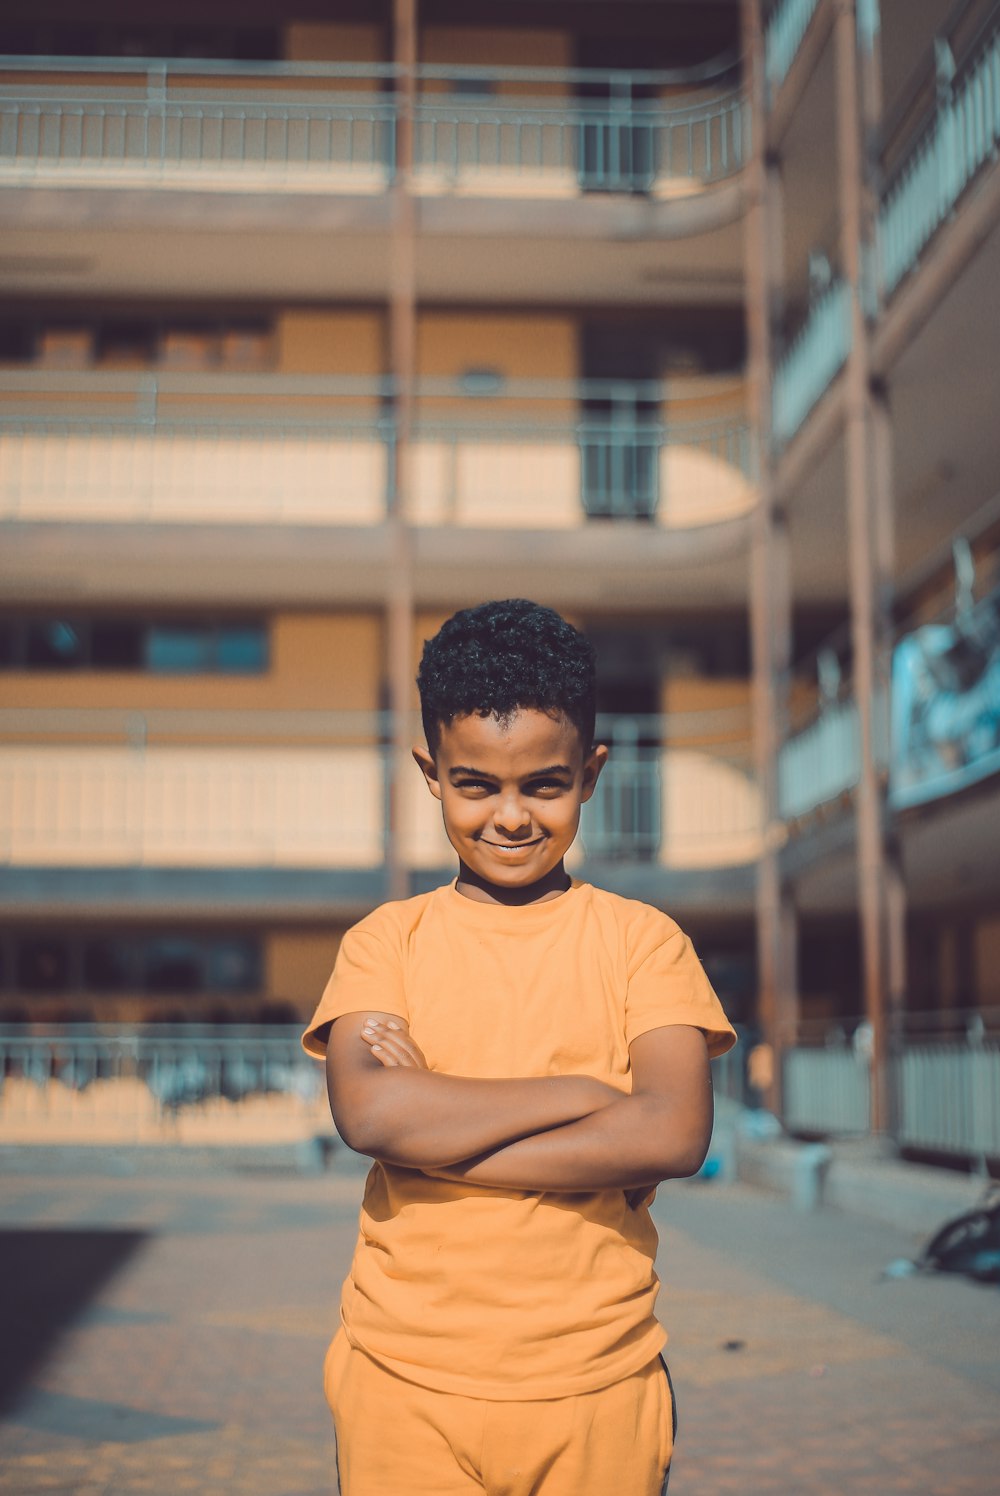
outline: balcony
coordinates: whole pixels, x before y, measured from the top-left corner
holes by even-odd
[[[395,178],[401,74],[391,65],[292,63],[247,64],[188,61],[18,57],[2,60],[0,92],[0,185],[61,187],[178,188],[206,192],[301,192],[382,194]],[[557,198],[590,193],[637,193],[667,200],[699,191],[739,173],[747,150],[743,94],[729,83],[700,80],[679,87],[677,73],[462,66],[418,68],[411,187],[416,193]]]
[[[773,94],[780,86],[792,65],[811,21],[821,0],[777,0],[768,19],[765,34],[766,75],[769,88]]]
[[[28,371],[0,374],[0,518],[31,523],[376,526],[390,515],[395,428],[387,379],[318,379],[279,375],[61,374]],[[588,382],[562,384],[497,378],[484,386],[423,379],[418,386],[408,519],[417,526],[551,530],[577,529],[594,519],[642,520],[673,531],[724,524],[745,517],[755,500],[756,462],[741,383],[710,380],[667,385]]]
[[[376,899],[387,848],[390,762],[386,722],[376,714],[307,712],[15,711],[0,713],[0,864],[13,874],[33,872],[32,886],[43,887],[45,870],[93,875],[100,870],[242,870],[342,872],[345,886],[366,872]],[[597,863],[681,872],[746,867],[758,855],[760,818],[745,713],[734,711],[639,719],[610,718],[598,725],[613,754],[585,815],[574,855],[576,867]],[[400,834],[406,866],[432,884],[447,877],[454,857],[443,833],[439,810],[415,772],[403,783]]]
[[[845,282],[837,279],[814,304],[804,325],[775,370],[772,421],[775,441],[783,446],[790,441],[846,362],[851,349],[851,287]]]
[[[1000,7],[994,5],[951,80],[939,83],[932,104],[899,145],[899,129],[890,129],[887,155],[891,171],[883,195],[878,224],[880,271],[883,294],[888,298],[919,263],[921,255],[940,227],[948,221],[963,193],[983,168],[995,163],[1000,137]],[[902,117],[911,126],[911,111]]]

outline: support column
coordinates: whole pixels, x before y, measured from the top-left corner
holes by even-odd
[[[414,634],[413,534],[409,521],[416,356],[416,274],[415,267],[416,205],[412,190],[413,148],[417,50],[416,0],[393,0],[393,59],[395,64],[396,146],[395,170],[390,195],[391,223],[390,264],[389,347],[394,435],[388,485],[390,557],[385,606],[388,703],[390,726],[386,851],[388,895],[395,900],[410,893],[405,810],[407,783],[416,772],[410,756]]]
[[[870,6],[863,6],[864,25],[859,28],[854,0],[840,0],[834,33],[842,272],[851,289],[851,349],[845,372],[846,407],[845,466],[851,623],[855,697],[859,721],[861,769],[857,790],[857,862],[864,1012],[872,1033],[871,1131],[888,1132],[892,1118],[889,1053],[889,1015],[893,999],[901,1000],[905,943],[902,927],[905,915],[897,860],[891,855],[886,823],[885,777],[879,761],[887,745],[893,549],[890,428],[884,392],[872,394],[870,355],[870,320],[878,310],[874,252],[877,199],[873,146],[880,109],[877,40]]]
[[[755,765],[761,803],[761,846],[757,869],[755,905],[758,961],[758,1016],[765,1041],[772,1047],[774,1061],[767,1105],[781,1113],[781,1053],[796,1040],[797,996],[794,904],[781,879],[780,854],[785,835],[778,798],[778,754],[787,730],[787,680],[791,651],[791,602],[789,541],[786,519],[776,499],[772,430],[772,377],[774,330],[780,317],[783,282],[780,168],[767,151],[766,73],[760,0],[742,0],[743,53],[746,58],[752,153],[747,175],[748,206],[745,237],[748,371],[752,425],[758,440],[758,498],[754,514],[750,558],[750,615],[753,674],[753,729]]]

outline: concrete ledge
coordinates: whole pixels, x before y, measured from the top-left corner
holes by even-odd
[[[116,1177],[253,1172],[298,1175],[332,1172],[343,1176],[366,1173],[371,1161],[354,1153],[332,1135],[322,1135],[282,1144],[161,1145],[157,1146],[127,1145],[117,1148],[96,1144],[21,1144],[0,1146],[0,1175]]]
[[[753,1186],[777,1193],[803,1208],[830,1207],[872,1218],[925,1238],[947,1220],[973,1207],[982,1196],[983,1182],[975,1177],[902,1161],[871,1140],[829,1144],[825,1161],[814,1144],[799,1143],[784,1136],[767,1142],[748,1139],[736,1130],[733,1145],[736,1178]]]

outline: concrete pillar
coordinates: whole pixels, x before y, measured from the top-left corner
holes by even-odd
[[[845,469],[852,652],[861,749],[861,768],[856,797],[858,882],[864,1012],[872,1033],[872,1131],[885,1132],[891,1126],[890,1011],[901,1000],[905,958],[905,906],[901,876],[889,840],[884,776],[877,760],[887,744],[888,700],[894,550],[891,469],[891,437],[885,392],[872,390],[869,328],[878,308],[874,253],[877,194],[874,142],[881,103],[878,81],[877,33],[866,27],[860,37],[853,0],[840,0],[834,31],[838,162],[842,271],[851,289],[852,339],[845,374]]]
[[[758,961],[758,1016],[764,1039],[774,1051],[773,1079],[767,1104],[778,1113],[781,1108],[781,1054],[796,1038],[797,1006],[792,906],[781,881],[780,854],[785,834],[778,801],[777,757],[787,729],[787,680],[791,651],[790,553],[786,519],[776,499],[771,416],[774,331],[780,317],[783,279],[780,166],[768,152],[763,28],[760,0],[742,0],[742,27],[753,149],[746,176],[748,199],[745,243],[748,367],[752,423],[758,437],[758,492],[750,554],[750,616],[752,648],[754,757],[761,801],[762,844],[758,863],[755,901]]]
[[[414,645],[414,546],[409,516],[416,363],[416,205],[412,190],[414,107],[416,88],[417,36],[416,0],[393,0],[393,60],[398,70],[396,80],[396,170],[390,194],[391,219],[389,333],[389,357],[395,434],[389,478],[389,514],[390,561],[386,592],[386,665],[390,726],[387,771],[388,781],[386,854],[388,897],[405,898],[411,889],[406,854],[405,787],[416,772],[411,759],[411,711]]]

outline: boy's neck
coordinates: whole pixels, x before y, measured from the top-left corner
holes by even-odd
[[[561,862],[537,882],[521,887],[503,887],[485,879],[460,862],[456,888],[459,893],[472,901],[518,907],[550,901],[561,896],[571,887],[571,879]]]

